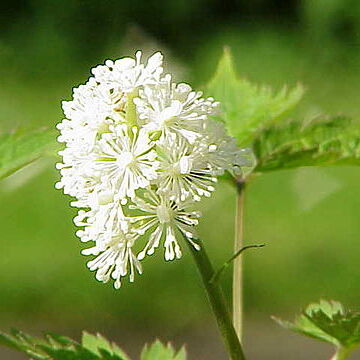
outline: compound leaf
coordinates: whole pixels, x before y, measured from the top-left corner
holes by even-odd
[[[284,321],[277,318],[274,318],[280,325],[288,329],[313,338],[330,343],[343,352],[349,353],[360,345],[360,313],[347,310],[339,302],[322,300],[318,303],[310,304],[300,315],[295,318],[294,322]]]
[[[237,76],[231,54],[229,49],[225,48],[223,56],[220,60],[214,76],[207,85],[206,94],[213,97],[221,103],[221,119],[225,122],[230,134],[238,140],[238,144],[242,146],[249,146],[259,130],[281,119],[299,102],[302,97],[304,92],[303,87],[299,85],[289,91],[285,86],[277,93],[268,87],[255,85],[244,79]]]
[[[305,123],[290,121],[286,123],[272,125],[260,131],[257,135],[253,144],[253,148],[257,161],[257,165],[254,170],[257,173],[307,166],[346,165],[360,165],[360,126],[346,117],[340,116],[330,117],[317,118]]]

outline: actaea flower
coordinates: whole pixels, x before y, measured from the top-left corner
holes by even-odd
[[[66,118],[57,126],[60,132],[59,142],[65,143],[65,148],[60,152],[62,163],[57,164],[62,179],[55,186],[77,199],[70,204],[80,209],[74,220],[75,224],[82,228],[77,234],[83,242],[93,242],[93,246],[81,252],[85,255],[95,256],[88,264],[89,269],[96,272],[96,278],[104,283],[113,278],[115,288],[121,287],[121,277],[129,276],[130,282],[134,281],[135,272],[142,273],[141,261],[160,247],[164,247],[164,254],[166,261],[182,257],[181,244],[182,236],[199,251],[195,228],[201,214],[192,207],[204,197],[209,197],[214,190],[217,178],[226,171],[236,175],[248,161],[248,153],[243,149],[238,148],[234,139],[227,135],[224,125],[212,118],[219,110],[220,104],[212,98],[203,98],[201,92],[196,92],[187,84],[174,84],[170,74],[163,75],[162,61],[163,57],[159,52],[150,57],[144,65],[141,60],[141,52],[137,52],[135,58],[124,58],[114,61],[107,60],[104,65],[100,65],[92,69],[93,76],[84,84],[73,90],[73,100],[63,102],[63,108]]]

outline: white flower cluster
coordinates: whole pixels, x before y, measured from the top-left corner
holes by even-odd
[[[223,124],[210,118],[218,111],[219,103],[212,98],[202,98],[202,93],[193,91],[189,85],[173,83],[170,75],[162,75],[162,55],[156,52],[144,65],[141,61],[141,53],[137,52],[136,58],[124,58],[114,61],[107,60],[104,64],[91,69],[93,76],[84,84],[73,90],[73,100],[62,103],[66,118],[57,126],[61,133],[58,140],[67,144],[62,152],[62,163],[57,164],[62,179],[57,184],[64,192],[76,198],[72,205],[80,209],[74,220],[75,224],[83,229],[76,232],[83,242],[94,242],[93,247],[83,250],[83,254],[96,256],[88,264],[90,270],[96,271],[96,278],[104,283],[113,278],[115,288],[121,287],[121,278],[127,275],[133,282],[135,272],[142,273],[141,261],[146,255],[150,255],[162,244],[165,248],[165,260],[171,260],[181,257],[181,249],[176,236],[182,233],[197,250],[194,226],[198,224],[199,212],[191,210],[191,206],[202,198],[210,196],[219,175],[227,171],[238,172],[247,161],[245,151],[238,148],[234,139],[227,136]]]

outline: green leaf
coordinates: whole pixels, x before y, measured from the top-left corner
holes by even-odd
[[[104,356],[104,349],[109,354],[115,358],[113,359],[129,360],[128,356],[115,344],[109,342],[106,338],[99,334],[96,335],[96,336],[86,332],[83,332],[82,339],[82,345],[87,349],[101,356],[102,351]]]
[[[360,313],[347,310],[338,302],[321,300],[319,303],[310,304],[300,315],[295,318],[294,322],[289,322],[274,318],[280,325],[288,329],[307,336],[333,344],[344,353],[347,353],[360,345]]]
[[[187,355],[185,347],[183,346],[178,352],[173,360],[185,360],[187,359]]]
[[[55,154],[59,147],[56,141],[57,134],[55,130],[44,129],[40,129],[35,131],[16,131],[9,133],[0,133],[0,180],[10,175],[16,171],[45,155]]]
[[[141,354],[141,360],[186,360],[186,352],[184,347],[177,353],[169,342],[167,345],[162,344],[158,339],[151,346],[145,345],[145,346]]]
[[[350,119],[342,116],[316,118],[306,123],[294,122],[288,122],[284,124],[275,124],[264,129],[258,133],[254,141],[253,148],[257,161],[257,165],[253,171],[258,173],[293,168],[303,166],[349,165],[360,165],[360,125],[352,122]]]
[[[302,97],[304,92],[303,87],[299,85],[288,91],[286,87],[282,88],[278,93],[274,93],[269,87],[255,85],[244,79],[237,76],[231,54],[229,49],[225,48],[224,53],[219,62],[217,70],[214,76],[207,85],[206,94],[221,102],[221,118],[225,122],[231,136],[235,137],[241,146],[249,146],[259,130],[281,119],[299,102]]]
[[[129,360],[121,351],[118,347],[111,345],[106,339],[99,335],[95,336],[85,333],[83,339],[85,345],[80,344],[69,338],[53,334],[46,334],[44,339],[32,337],[17,330],[12,330],[10,334],[6,334],[0,333],[0,344],[14,349],[24,353],[33,359],[38,360]]]
[[[44,339],[30,336],[17,330],[12,330],[10,334],[0,333],[0,345],[9,347],[24,353],[32,359],[37,360],[131,360],[116,344],[110,342],[105,338],[99,334],[95,335],[83,332],[82,340],[81,344],[69,338],[51,333],[46,334]],[[141,355],[141,360],[186,360],[186,352],[184,347],[177,352],[174,349],[171,344],[164,345],[159,341],[156,342],[150,346],[145,346]]]
[[[55,360],[99,360],[104,358],[97,356],[97,355],[82,347],[77,344],[67,348],[62,347],[56,348],[52,346],[48,345],[38,345],[49,357],[48,359]]]
[[[50,359],[48,355],[37,346],[46,342],[43,341],[43,340],[31,337],[21,332],[16,330],[12,330],[10,334],[0,333],[0,345],[12,348],[16,350],[24,353],[29,356],[33,359],[40,360],[45,360]]]

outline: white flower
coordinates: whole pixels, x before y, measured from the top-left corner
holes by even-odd
[[[66,118],[57,126],[61,133],[58,139],[60,142],[77,143],[91,147],[95,140],[97,134],[107,129],[107,128],[117,113],[113,111],[114,104],[108,88],[102,84],[97,83],[94,78],[90,78],[85,85],[81,85],[73,90],[73,101],[64,101],[62,105]]]
[[[91,271],[96,271],[96,279],[105,283],[109,281],[110,277],[115,280],[114,285],[115,289],[119,289],[121,285],[121,278],[129,274],[129,278],[132,283],[134,281],[135,271],[137,271],[140,275],[142,272],[142,268],[140,263],[133,251],[132,247],[135,240],[134,238],[120,231],[113,236],[111,241],[100,247],[96,246],[82,251],[83,255],[97,255],[97,257],[86,264]]]
[[[141,64],[141,53],[137,52],[135,59],[125,58],[114,61],[107,60],[104,64],[91,69],[93,76],[84,84],[73,90],[73,100],[62,103],[66,118],[57,126],[60,131],[59,141],[65,143],[65,148],[59,153],[62,157],[62,162],[56,165],[62,177],[56,186],[75,198],[71,205],[80,209],[74,220],[75,225],[82,228],[76,233],[83,243],[92,242],[92,246],[82,251],[84,255],[95,256],[88,263],[89,270],[96,271],[96,278],[104,283],[113,278],[115,288],[121,287],[121,278],[127,276],[133,281],[136,272],[142,273],[140,261],[154,253],[159,246],[165,246],[165,260],[172,260],[182,255],[179,237],[183,237],[199,251],[195,229],[201,214],[193,208],[194,204],[214,191],[218,176],[227,171],[233,174],[241,173],[247,166],[253,165],[249,152],[238,148],[235,140],[227,135],[224,125],[210,118],[218,112],[219,103],[211,98],[202,98],[202,93],[193,91],[189,85],[172,83],[170,75],[162,76],[162,56],[159,52],[149,58],[146,64]],[[142,249],[139,253],[134,249]]]
[[[176,258],[180,258],[182,254],[181,250],[176,238],[176,230],[182,233],[195,248],[199,249],[199,247],[192,239],[196,238],[194,226],[198,224],[198,219],[201,214],[197,211],[188,211],[187,208],[192,204],[187,202],[176,202],[166,197],[157,194],[152,191],[146,191],[143,196],[139,196],[133,199],[134,204],[129,207],[133,210],[139,210],[143,212],[143,215],[129,217],[128,220],[134,227],[133,231],[139,235],[143,235],[151,230],[146,246],[138,255],[138,259],[142,260],[146,254],[150,255],[154,253],[155,249],[159,247],[162,239],[164,237],[165,257],[166,260],[172,260]]]
[[[101,244],[110,242],[113,237],[119,230],[127,230],[126,224],[123,222],[124,216],[122,207],[120,201],[111,201],[110,195],[104,202],[100,195],[94,195],[92,201],[90,210],[80,210],[74,220],[75,225],[83,228],[83,230],[78,230],[77,234],[81,239],[82,242],[95,241],[100,249]]]
[[[101,183],[107,183],[114,194],[116,199],[125,199],[125,197],[135,197],[135,190],[148,186],[151,180],[157,179],[156,170],[159,162],[156,159],[156,151],[152,150],[153,146],[148,136],[148,132],[144,129],[138,130],[135,126],[130,129],[125,125],[118,125],[110,132],[102,135],[95,147],[94,169],[101,179]]]
[[[163,70],[162,67],[162,55],[156,52],[148,61],[146,66],[141,63],[141,52],[137,52],[135,60],[131,58],[125,58],[115,61],[107,60],[104,65],[99,65],[91,70],[95,77],[90,78],[85,85],[81,85],[73,90],[73,100],[62,103],[66,119],[57,126],[61,133],[59,141],[68,143],[81,141],[89,146],[93,145],[97,135],[107,131],[109,125],[118,123],[124,120],[124,113],[128,94],[135,91],[143,86],[157,83]]]
[[[178,133],[192,143],[201,136],[204,123],[208,116],[216,113],[219,103],[210,98],[205,99],[201,97],[203,93],[193,91],[189,85],[185,84],[175,84],[171,82],[171,76],[167,74],[157,86],[149,86],[139,91],[139,97],[134,99],[139,116],[145,127],[152,131],[161,131],[165,137],[170,133]]]
[[[63,162],[56,164],[56,168],[60,170],[61,176],[61,180],[56,184],[56,188],[63,189],[64,193],[78,198],[82,198],[92,192],[100,180],[96,174],[92,170],[93,159],[94,157],[92,153],[81,144],[76,145],[73,143],[69,143],[65,149],[59,152],[62,157]]]
[[[136,59],[128,57],[119,59],[115,61],[107,60],[104,65],[100,65],[92,69],[92,73],[94,76],[96,81],[102,84],[106,84],[115,94],[131,93],[137,87],[158,83],[158,82],[163,71],[162,65],[163,57],[161,53],[157,52],[149,58],[146,65],[141,63],[141,58],[142,54],[139,50],[135,55]]]
[[[158,145],[160,162],[159,169],[158,188],[157,192],[167,196],[171,199],[183,201],[189,197],[196,201],[200,201],[202,196],[210,196],[211,192],[215,190],[214,185],[217,181],[217,179],[210,170],[206,158],[206,154],[200,154],[203,150],[207,151],[207,148],[203,146],[202,147],[190,144],[180,136],[170,136]]]

